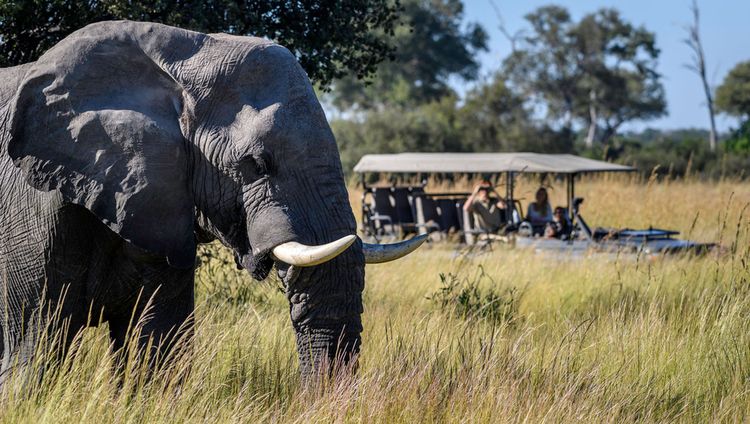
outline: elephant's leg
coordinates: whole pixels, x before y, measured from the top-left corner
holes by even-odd
[[[192,284],[184,295],[170,300],[169,304],[164,306],[154,313],[153,318],[144,323],[142,328],[141,345],[148,343],[150,338],[153,345],[149,362],[151,366],[168,366],[191,352],[192,348],[192,338],[194,330],[193,314],[194,308],[193,288]]]
[[[24,367],[31,362],[35,355],[45,355],[47,360],[53,360],[59,363],[63,360],[71,343],[78,333],[86,324],[87,317],[82,308],[79,293],[72,293],[67,286],[59,290],[50,290],[40,284],[27,286],[28,290],[15,291],[13,296],[9,296],[8,303],[14,305],[15,313],[8,313],[2,325],[3,355],[2,373],[4,377],[0,377],[0,384],[9,373],[7,371],[14,367]],[[48,363],[44,361],[34,372],[43,373]]]
[[[27,281],[17,281],[14,274],[6,284],[8,285],[2,297],[3,339],[4,343],[2,363],[3,374],[5,375],[10,368],[17,364],[24,364],[29,360],[38,339],[38,331],[41,321],[37,318],[40,313],[39,307],[42,302],[42,284],[39,280]]]
[[[144,295],[135,307],[134,313],[108,317],[111,338],[114,349],[119,350],[123,358],[127,357],[128,351],[133,348],[138,349],[142,355],[149,348],[149,367],[165,365],[165,360],[170,360],[186,351],[189,347],[193,329],[192,315],[194,306],[194,289],[191,277],[188,284],[181,284],[177,293],[160,289],[147,297]],[[135,347],[131,344],[135,341]]]

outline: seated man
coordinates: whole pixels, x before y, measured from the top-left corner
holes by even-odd
[[[502,200],[498,200],[490,198],[490,192],[495,192],[489,181],[483,181],[482,183],[474,187],[474,190],[464,204],[463,209],[474,214],[475,223],[477,228],[486,232],[494,234],[498,232],[505,224],[506,215],[505,214],[505,208]]]
[[[571,229],[565,214],[565,209],[561,207],[556,207],[553,216],[553,220],[546,225],[544,235],[547,238],[556,238],[564,240],[568,239],[571,233]]]

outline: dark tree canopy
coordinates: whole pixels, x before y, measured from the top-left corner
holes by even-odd
[[[716,91],[716,103],[719,110],[730,115],[736,116],[741,118],[750,119],[750,61],[746,61],[738,64],[730,71]]]
[[[464,25],[463,3],[459,0],[403,0],[403,17],[395,30],[394,43],[396,48],[393,59],[380,64],[376,75],[367,85],[350,77],[337,81],[333,104],[340,109],[355,107],[370,109],[386,104],[391,105],[412,106],[437,100],[453,93],[448,83],[451,76],[471,81],[476,78],[480,67],[475,54],[487,48],[487,34],[481,26],[475,23]]]
[[[326,86],[334,79],[353,74],[361,79],[371,74],[378,63],[391,55],[393,50],[389,43],[400,7],[397,0],[249,0],[241,1],[219,0],[155,0],[135,2],[127,0],[30,0],[22,1],[0,0],[0,66],[11,66],[35,60],[44,52],[70,33],[90,23],[104,20],[123,19],[157,22],[204,32],[222,32],[241,35],[263,36],[278,42],[294,52],[313,82]]]

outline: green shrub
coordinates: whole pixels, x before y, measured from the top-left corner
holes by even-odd
[[[253,280],[246,271],[237,268],[231,251],[217,242],[209,244],[200,245],[197,252],[198,266],[196,272],[197,295],[199,302],[206,301],[211,305],[220,304],[228,304],[234,306],[252,305],[259,306],[267,306],[270,302],[270,297],[274,291],[285,293],[280,283],[273,272],[265,282],[258,282]]]
[[[522,295],[515,287],[497,288],[494,280],[485,272],[483,267],[479,265],[473,278],[467,277],[462,278],[453,273],[439,273],[440,285],[438,290],[428,297],[440,310],[445,311],[465,319],[472,319],[477,318],[486,319],[495,323],[504,323],[513,324],[518,318],[518,305]],[[492,287],[485,287],[488,283]]]

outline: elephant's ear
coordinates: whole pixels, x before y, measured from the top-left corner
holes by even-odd
[[[166,257],[171,265],[181,268],[194,266],[196,244],[193,231],[194,211],[188,168],[188,148],[179,125],[183,107],[183,89],[145,53],[134,38],[123,32],[116,33],[100,27],[81,31],[67,38],[39,59],[27,73],[14,99],[8,152],[16,165],[22,169],[29,184],[40,191],[60,190],[65,201],[85,207],[124,239],[141,248]]]

